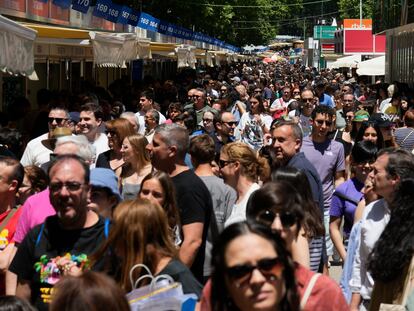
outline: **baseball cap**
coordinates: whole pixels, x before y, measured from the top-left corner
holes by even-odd
[[[353,121],[355,122],[359,122],[368,121],[370,117],[369,113],[367,111],[363,110],[359,110],[355,113]]]
[[[370,122],[375,122],[379,127],[383,127],[384,128],[392,126],[393,124],[390,119],[386,114],[382,113],[373,113],[369,119]]]
[[[240,83],[241,79],[237,76],[236,76],[232,78],[231,79],[231,80],[237,83]]]
[[[113,193],[111,194],[115,195],[118,199],[120,202],[121,198],[118,187],[118,179],[114,172],[110,169],[104,168],[95,168],[91,170],[90,175],[90,182],[91,186],[102,187],[107,188]]]

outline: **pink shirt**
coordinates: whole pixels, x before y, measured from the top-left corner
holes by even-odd
[[[48,216],[55,215],[56,213],[53,207],[50,202],[49,195],[49,190],[48,188],[43,191],[33,195],[29,197],[21,208],[22,210],[15,232],[14,239],[16,243],[21,243],[28,232],[32,229],[37,225],[43,223]]]

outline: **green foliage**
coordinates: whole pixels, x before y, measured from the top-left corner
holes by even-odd
[[[359,0],[246,0],[124,0],[132,3],[142,5],[142,10],[160,19],[168,21],[196,31],[202,32],[237,46],[242,46],[246,44],[253,44],[257,45],[268,44],[278,34],[282,34],[303,36],[304,32],[307,37],[312,34],[314,25],[323,18],[328,24],[335,18],[359,18]],[[363,0],[363,18],[371,18],[373,11],[373,0]]]
[[[360,0],[339,0],[338,2],[340,14],[341,19],[352,18],[359,18],[360,16]],[[366,19],[372,18],[373,14],[374,2],[373,0],[363,0],[362,3],[362,8],[363,18]]]

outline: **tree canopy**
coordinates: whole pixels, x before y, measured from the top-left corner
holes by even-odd
[[[307,36],[312,35],[313,27],[318,21],[325,20],[329,23],[335,18],[359,18],[359,0],[154,0],[148,1],[130,0],[131,4],[160,19],[197,31],[202,32],[237,46],[242,46],[246,44],[252,44],[256,45],[267,44],[278,34],[294,35],[303,36],[304,32]],[[371,18],[372,12],[373,0],[364,0],[364,18]]]

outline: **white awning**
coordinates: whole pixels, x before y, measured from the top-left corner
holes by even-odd
[[[33,79],[37,76],[34,71],[34,41],[38,32],[21,25],[0,15],[0,70],[13,74],[20,74]]]
[[[132,60],[145,58],[146,59],[151,58],[150,41],[149,39],[142,38],[138,38],[136,34],[132,33],[122,33],[124,34],[91,32],[89,34],[91,39],[94,57],[94,64],[98,66],[107,67],[125,67],[125,63]]]
[[[385,75],[385,56],[381,56],[365,61],[364,61],[358,64],[357,74],[359,75],[376,76],[380,76]]]
[[[196,58],[195,55],[195,46],[183,45],[182,45],[174,49],[177,56],[177,68],[190,67],[194,69],[195,69]]]
[[[362,62],[361,61],[361,55],[357,54],[353,55],[352,55],[340,58],[331,64],[329,66],[330,69],[346,67],[349,68],[356,68],[358,63]]]

